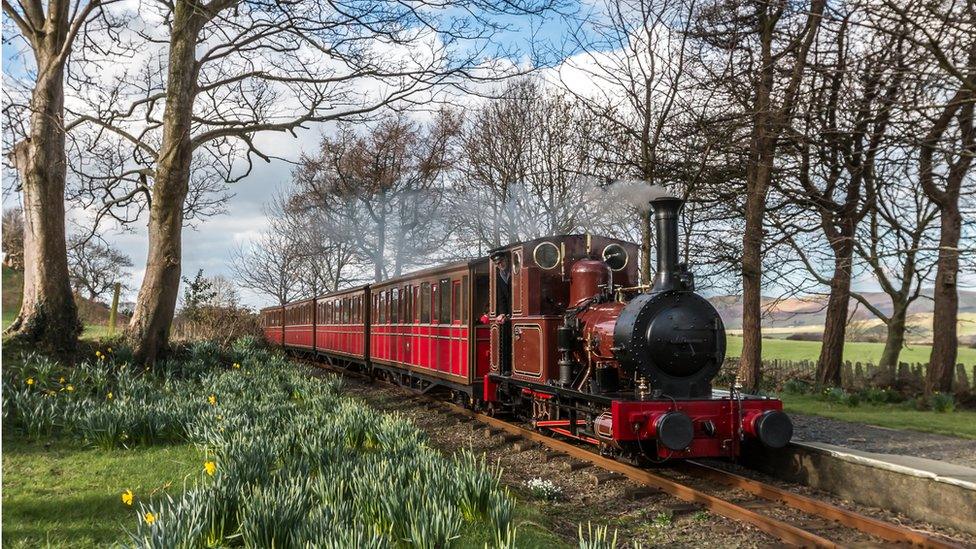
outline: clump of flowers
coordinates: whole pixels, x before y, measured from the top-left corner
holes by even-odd
[[[562,488],[557,485],[550,480],[536,477],[526,482],[526,486],[533,495],[538,498],[553,501],[560,499],[562,495]]]

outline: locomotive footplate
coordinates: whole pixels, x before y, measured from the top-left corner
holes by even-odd
[[[664,398],[646,398],[638,401],[631,395],[624,395],[620,398],[586,393],[551,385],[539,384],[493,375],[491,381],[510,395],[519,394],[523,399],[545,403],[559,410],[554,416],[540,417],[536,404],[527,418],[537,427],[596,444],[645,455],[654,459],[720,457],[736,457],[744,440],[755,439],[772,448],[784,447],[792,435],[792,423],[782,411],[782,404],[779,400],[747,395],[734,396],[721,390],[708,397],[678,399]]]

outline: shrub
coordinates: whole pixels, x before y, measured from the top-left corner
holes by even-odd
[[[797,395],[808,394],[813,386],[805,381],[797,379],[790,379],[783,384],[783,393]]]
[[[930,400],[931,408],[935,411],[941,413],[954,412],[956,405],[953,395],[944,393],[937,392],[932,395]]]
[[[838,403],[842,403],[847,393],[842,388],[836,387],[828,387],[823,390],[823,397],[826,401],[831,402]]]
[[[900,395],[896,392],[889,389],[868,388],[864,392],[864,397],[866,401],[875,404],[881,404],[898,402],[900,399]]]

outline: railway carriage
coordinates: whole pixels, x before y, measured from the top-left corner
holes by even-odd
[[[313,320],[315,338],[312,343],[313,353],[341,357],[364,364],[368,358],[370,317],[371,318],[369,286],[360,287],[341,291],[315,298],[315,314]]]
[[[710,385],[725,359],[725,328],[716,310],[695,291],[694,278],[685,265],[678,262],[677,223],[682,201],[670,197],[653,200],[658,268],[654,280],[640,285],[636,262],[638,247],[632,243],[591,235],[561,235],[517,243],[489,252],[509,258],[510,277],[500,277],[498,263],[482,258],[436,267],[377,283],[261,311],[267,339],[288,349],[317,356],[339,365],[363,368],[374,374],[423,391],[444,391],[461,403],[492,414],[501,413],[553,433],[598,445],[604,453],[630,458],[655,460],[738,456],[744,443],[760,443],[775,449],[787,445],[793,428],[778,399],[716,391]],[[510,302],[501,307],[497,300],[504,295]]]
[[[414,384],[424,389],[439,385],[451,388],[457,398],[469,400],[480,392],[481,382],[488,370],[489,328],[481,322],[482,312],[487,311],[488,262],[484,259],[451,264],[421,271],[372,285],[371,294],[373,320],[370,325],[370,362],[372,367],[401,382]],[[400,376],[407,371],[411,376]]]

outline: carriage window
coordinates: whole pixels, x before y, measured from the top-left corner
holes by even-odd
[[[405,292],[406,306],[406,316],[405,321],[409,324],[413,324],[415,320],[414,315],[414,289],[412,285],[408,285]]]
[[[461,284],[461,320],[466,323],[469,316],[468,309],[468,302],[469,298],[468,285],[469,281],[468,276],[463,276]]]
[[[449,323],[451,319],[451,282],[450,278],[440,279],[439,288],[439,293],[441,297],[439,305],[439,323]]]
[[[429,282],[425,282],[421,284],[420,299],[420,321],[423,325],[431,322],[431,286]]]
[[[394,288],[392,291],[391,316],[391,323],[398,323],[400,319],[400,292],[398,288]]]
[[[461,304],[462,300],[461,283],[458,281],[454,281],[452,289],[452,321],[457,321],[461,320]]]

